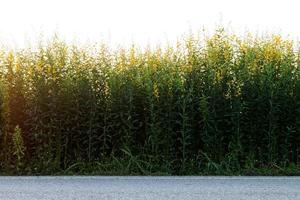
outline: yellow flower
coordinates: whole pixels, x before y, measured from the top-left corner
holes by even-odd
[[[154,83],[153,88],[153,94],[157,99],[159,96],[159,92],[158,88],[157,83]]]
[[[16,72],[20,71],[21,67],[21,63],[19,59],[17,59],[17,61],[15,65],[15,72]]]
[[[273,35],[273,40],[275,45],[280,45],[282,40],[280,36],[279,35],[275,35],[274,37]]]

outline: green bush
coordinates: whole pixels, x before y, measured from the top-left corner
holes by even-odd
[[[253,174],[268,169],[282,175],[291,166],[295,169],[299,166],[300,136],[300,52],[295,42],[283,39],[277,35],[258,37],[247,36],[243,38],[227,34],[222,30],[218,30],[212,37],[206,38],[191,36],[173,46],[153,49],[141,49],[134,47],[112,51],[104,45],[84,47],[69,45],[56,38],[46,45],[15,51],[2,50],[0,58],[0,139],[1,143],[0,156],[0,166],[2,173],[17,173],[40,174],[75,173],[126,174]],[[294,174],[294,169],[287,174]]]

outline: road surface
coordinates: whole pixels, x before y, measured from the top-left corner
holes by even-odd
[[[93,177],[76,176],[72,177],[0,177],[0,200],[7,200],[80,200],[152,200],[240,200],[300,200],[300,177]]]

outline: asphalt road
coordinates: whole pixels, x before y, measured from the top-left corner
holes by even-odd
[[[186,200],[300,200],[300,177],[88,177],[78,176],[76,177],[0,177],[0,200],[72,200],[112,200],[116,199],[125,200]]]

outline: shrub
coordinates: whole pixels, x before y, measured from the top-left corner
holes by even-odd
[[[84,47],[69,45],[56,38],[48,44],[13,52],[2,50],[0,58],[0,114],[1,166],[2,170],[7,171],[6,166],[13,162],[18,169],[22,170],[21,166],[35,174],[50,174],[77,169],[80,173],[89,166],[101,169],[101,173],[112,174],[103,170],[114,170],[118,173],[124,169],[129,173],[197,174],[201,173],[220,174],[230,174],[277,166],[283,170],[286,166],[299,166],[300,136],[300,85],[299,58],[300,52],[295,42],[284,39],[276,35],[261,37],[237,37],[218,30],[212,37],[206,38],[191,36],[173,46],[142,50],[136,47],[114,51],[104,45]],[[17,162],[7,153],[8,149],[12,149]]]

